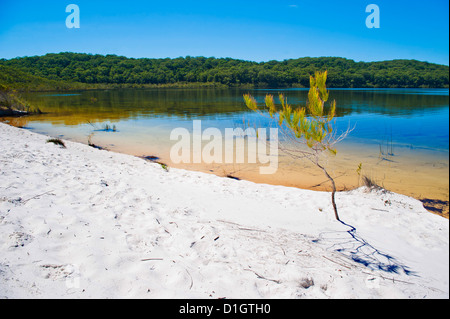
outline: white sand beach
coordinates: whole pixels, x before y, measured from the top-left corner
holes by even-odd
[[[342,223],[334,219],[329,193],[260,184],[218,177],[214,175],[171,168],[167,171],[160,166],[137,157],[95,149],[83,144],[65,141],[66,148],[45,142],[49,137],[0,123],[0,298],[253,298],[257,299],[302,298],[449,298],[449,220],[427,212],[419,200],[386,191],[361,188],[337,194],[337,203]]]

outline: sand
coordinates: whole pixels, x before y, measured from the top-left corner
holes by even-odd
[[[214,175],[172,168],[167,171],[159,165],[133,156],[94,149],[86,145],[65,141],[66,148],[45,142],[49,137],[0,123],[0,298],[254,298],[258,299],[301,298],[333,299],[342,298],[449,298],[449,220],[426,211],[418,200],[391,192],[361,188],[337,194],[337,203],[342,223],[334,219],[329,193],[222,178]]]

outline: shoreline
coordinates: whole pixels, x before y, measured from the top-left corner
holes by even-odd
[[[428,157],[407,147],[399,148],[394,161],[382,161],[374,150],[373,144],[348,143],[340,146],[338,157],[329,159],[335,173],[338,191],[345,191],[357,188],[361,186],[356,170],[358,163],[363,163],[363,175],[370,177],[373,181],[385,189],[421,200],[425,204],[428,211],[448,219],[449,215],[448,182],[440,177],[448,175],[448,157],[439,155],[439,150],[432,151],[433,155]],[[157,135],[153,138],[151,147],[142,144],[138,135],[135,143],[130,143],[125,139],[121,138],[117,139],[115,135],[102,135],[95,138],[95,145],[113,152],[140,157],[155,156],[161,161],[172,167],[211,174],[223,177],[230,175],[239,179],[259,183],[312,190],[329,191],[329,186],[325,179],[321,178],[321,172],[307,163],[294,161],[281,153],[279,158],[280,162],[277,173],[269,176],[259,175],[257,164],[173,164],[170,159],[170,150]],[[36,133],[51,135],[56,138],[66,138],[70,136],[69,140],[87,145],[84,135],[74,135],[69,131],[67,137],[56,131],[48,132],[44,130]],[[19,121],[11,121],[9,124],[21,128],[28,123]]]
[[[334,220],[329,193],[222,178],[215,175],[173,168],[167,172],[161,166],[130,155],[98,150],[80,143],[65,141],[67,149],[46,142],[46,136],[0,123],[0,233],[0,298],[256,298],[439,298],[448,298],[449,238],[448,220],[427,212],[419,201],[409,197],[385,191],[371,191],[364,187],[336,194],[341,218],[348,226]],[[358,238],[370,244],[360,249]],[[348,224],[355,228],[355,233],[349,230]]]
[[[339,154],[335,158],[329,157],[329,167],[333,168],[339,190],[348,190],[361,186],[356,170],[359,164],[363,164],[362,174],[368,176],[376,183],[385,189],[421,200],[426,204],[429,211],[448,218],[449,210],[448,192],[449,188],[448,180],[441,177],[448,175],[448,150],[434,149],[422,150],[395,143],[396,152],[394,157],[383,160],[380,156],[379,144],[363,143],[357,139],[352,139],[338,146]],[[171,141],[167,138],[170,134],[166,127],[155,129],[142,130],[134,135],[130,132],[130,128],[125,125],[122,132],[118,134],[97,132],[93,139],[95,144],[115,152],[137,156],[156,156],[172,167],[214,174],[218,176],[232,175],[238,178],[259,183],[265,183],[305,189],[325,191],[329,190],[328,185],[315,168],[304,162],[294,162],[280,153],[278,170],[275,174],[268,176],[261,176],[257,171],[256,165],[248,164],[238,164],[234,165],[222,164],[173,164],[169,158]],[[85,129],[76,130],[70,127],[51,126],[62,121],[66,124],[75,124],[71,122],[66,123],[65,117],[60,118],[56,117],[48,119],[52,125],[45,124],[39,125],[39,117],[5,118],[11,125],[29,128],[38,133],[51,135],[56,138],[66,138],[70,140],[86,144],[89,132]]]
[[[363,186],[355,171],[358,161],[364,161],[364,174],[372,179],[383,189],[415,198],[425,204],[425,208],[432,213],[449,220],[448,183],[437,182],[436,178],[448,174],[448,170],[440,174],[436,171],[431,174],[429,170],[423,170],[422,173],[415,172],[414,176],[409,173],[415,170],[415,165],[422,165],[426,162],[422,157],[412,156],[407,147],[400,158],[411,158],[415,159],[397,163],[384,162],[377,157],[370,156],[366,157],[358,157],[355,152],[355,145],[346,145],[338,157],[330,158],[330,167],[335,167],[335,181],[339,192],[349,191]],[[248,181],[260,184],[265,184],[277,186],[293,187],[304,190],[329,192],[331,188],[327,179],[318,169],[304,162],[296,162],[287,155],[281,153],[279,165],[277,173],[272,175],[259,175],[259,164],[173,164],[170,159],[169,150],[160,150],[160,144],[149,149],[155,149],[144,154],[134,147],[126,147],[110,144],[102,139],[99,146],[105,146],[105,150],[140,157],[157,157],[158,161],[166,163],[169,167],[210,174],[221,177],[225,177]],[[366,149],[369,155],[370,146],[362,145],[358,149]],[[442,166],[441,159],[436,158],[434,165]],[[422,181],[420,186],[414,181],[418,179]],[[112,143],[118,142],[113,139],[108,141]],[[387,170],[389,174],[389,179],[385,176]],[[352,162],[353,166],[346,162]]]

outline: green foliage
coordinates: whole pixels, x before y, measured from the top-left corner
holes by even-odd
[[[113,55],[95,55],[65,52],[56,54],[0,60],[0,83],[13,84],[16,89],[40,90],[55,89],[59,90],[70,89],[164,86],[193,86],[206,85],[210,86],[267,87],[277,88],[282,87],[308,87],[311,75],[318,71],[325,71],[325,65],[330,79],[327,86],[335,88],[372,88],[431,87],[436,88],[449,86],[449,67],[413,60],[399,60],[365,63],[342,58],[332,57],[289,59],[284,61],[253,62],[228,58],[182,57],[171,59],[136,59]]]
[[[280,126],[284,125],[292,132],[296,139],[304,139],[308,147],[316,152],[327,150],[334,154],[337,152],[332,143],[329,143],[327,138],[331,136],[333,132],[332,122],[334,119],[336,109],[336,105],[335,101],[332,102],[327,113],[325,108],[325,104],[328,100],[329,94],[326,87],[327,71],[323,72],[316,72],[315,75],[310,77],[310,89],[308,95],[308,103],[306,107],[293,108],[287,102],[283,94],[278,95],[282,107],[280,110],[276,110],[273,95],[266,95],[265,102],[265,106],[271,118],[276,118]],[[248,108],[254,111],[258,111],[258,106],[256,101],[250,94],[245,94],[244,100]]]
[[[324,151],[328,151],[334,155],[337,153],[334,145],[346,136],[348,131],[337,138],[333,133],[333,128],[332,121],[334,120],[336,109],[336,103],[334,100],[329,107],[329,111],[326,112],[325,104],[329,98],[329,93],[326,86],[328,71],[321,72],[317,71],[314,75],[310,77],[310,89],[308,95],[308,102],[306,107],[300,107],[294,108],[288,104],[284,96],[280,93],[279,98],[281,105],[281,109],[277,109],[272,95],[266,95],[265,102],[265,106],[270,117],[278,121],[278,125],[282,128],[286,126],[285,135],[295,142],[300,145],[306,144],[308,150],[296,149],[284,149],[288,155],[298,159],[307,159],[323,171],[332,184],[332,202],[336,219],[339,220],[339,217],[335,200],[336,186],[334,180],[328,172],[324,165],[320,163],[321,155]],[[248,94],[244,94],[244,101],[248,108],[256,112],[262,113],[254,97]]]
[[[24,69],[18,66],[12,66],[4,65],[5,61],[0,60],[0,84],[13,88],[20,91],[28,91],[30,90],[35,91],[58,90],[78,89],[82,89],[86,88],[86,85],[79,83],[71,83],[59,80],[51,80],[40,76],[34,75],[32,71]]]
[[[166,172],[169,172],[169,166],[167,164],[159,162],[154,162],[160,165]]]
[[[362,167],[362,163],[360,162],[357,169],[356,170],[356,171],[359,177],[360,175],[361,177]]]
[[[0,83],[0,114],[4,113],[12,115],[16,114],[33,113],[37,114],[41,114],[40,108],[31,106],[28,102],[19,97],[17,90],[11,88],[6,85]]]

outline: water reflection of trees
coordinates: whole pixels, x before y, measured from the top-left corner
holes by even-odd
[[[76,125],[88,122],[115,121],[126,118],[135,118],[144,116],[159,117],[179,117],[187,119],[226,115],[234,115],[248,112],[243,102],[242,95],[250,91],[257,99],[263,99],[267,93],[276,94],[283,92],[291,105],[303,105],[307,99],[307,90],[257,90],[223,89],[130,89],[124,90],[89,91],[81,92],[77,95],[62,96],[39,93],[31,93],[24,96],[28,101],[48,114],[37,117],[30,117],[31,121],[35,119],[68,125]],[[391,115],[389,116],[423,113],[432,108],[448,107],[449,98],[448,94],[437,95],[420,93],[416,90],[330,90],[330,99],[337,99],[337,116],[341,117],[351,114],[360,114],[365,113]]]

